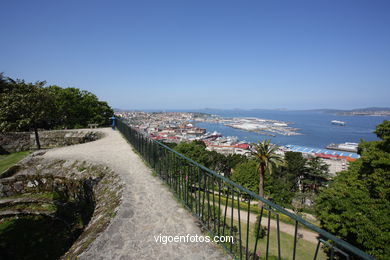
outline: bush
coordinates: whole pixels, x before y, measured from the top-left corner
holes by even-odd
[[[260,215],[258,215],[256,219],[256,221],[254,229],[254,236],[258,238],[259,239],[261,239],[265,237],[266,236],[267,228],[263,226],[260,226],[260,229],[259,226]]]

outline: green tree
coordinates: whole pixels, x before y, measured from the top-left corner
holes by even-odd
[[[226,172],[230,172],[230,169],[226,168],[228,167],[227,162],[227,157],[215,151],[209,151],[205,150],[208,155],[208,160],[207,164],[209,168],[217,172],[225,174]]]
[[[46,89],[51,93],[54,98],[54,103],[56,110],[55,119],[56,117],[56,128],[76,128],[85,127],[92,122],[102,126],[109,124],[109,117],[113,115],[113,110],[108,106],[106,102],[100,101],[98,99],[95,95],[87,91],[83,91],[77,88],[63,88],[56,86],[51,86]]]
[[[389,152],[390,144],[390,121],[386,120],[384,120],[384,121],[382,124],[378,125],[375,131],[375,133],[379,138],[383,140],[382,142],[376,142],[376,144],[381,146],[381,149],[386,151]]]
[[[183,142],[178,144],[175,148],[175,150],[182,154],[199,163],[207,167],[210,167],[210,163],[208,151],[206,151],[204,145],[199,144],[195,141],[189,143]]]
[[[40,146],[38,128],[50,129],[57,128],[72,128],[85,127],[90,123],[96,123],[102,126],[109,124],[109,117],[113,115],[113,110],[109,107],[107,103],[99,100],[95,95],[87,91],[82,91],[76,88],[63,88],[56,86],[44,87],[45,81],[39,81],[35,83],[27,83],[22,80],[14,80],[0,73],[0,131],[29,131],[33,129],[35,133],[38,149]]]
[[[295,181],[295,185],[297,184],[297,180],[302,176],[305,170],[305,166],[307,162],[307,160],[303,157],[302,153],[298,152],[286,151],[284,157],[285,161],[285,165],[283,167],[285,170],[290,176],[289,176],[294,183]]]
[[[41,149],[38,132],[38,128],[46,127],[50,127],[51,123],[51,116],[53,109],[52,97],[43,87],[46,82],[27,83],[22,80],[15,80],[17,81],[10,80],[6,89],[0,93],[0,131],[28,131],[33,128],[38,149]]]
[[[390,135],[390,122],[385,120],[382,124],[378,125],[375,132],[381,140],[370,142],[361,142],[359,145],[359,151],[361,158],[350,164],[349,169],[338,174],[328,188],[321,190],[316,202],[317,217],[321,222],[322,227],[367,252],[380,259],[387,259],[390,254],[390,223],[389,219],[390,213],[390,147],[389,143]]]
[[[225,170],[224,172],[225,176],[229,178],[229,177],[232,173],[232,169],[234,169],[238,164],[249,161],[248,160],[248,159],[245,155],[235,154],[230,154],[225,157],[226,158],[225,163]]]
[[[295,191],[295,183],[292,184],[289,179],[285,176],[279,174],[279,168],[277,168],[272,175],[270,179],[271,179],[269,185],[269,197],[272,198],[273,202],[280,205],[285,207],[290,206],[295,194],[294,189]],[[267,179],[266,177],[265,183],[267,184]],[[265,193],[267,192],[267,188],[265,188]]]
[[[329,166],[319,158],[315,157],[307,161],[306,165],[305,170],[302,177],[303,192],[313,192],[318,193],[320,187],[322,187],[326,185],[327,184],[330,177],[329,170]]]
[[[302,153],[298,152],[287,151],[284,156],[285,164],[280,167],[282,176],[289,184],[292,187],[289,189],[295,192],[298,191],[299,185],[298,187],[299,182],[303,177],[305,173],[307,160],[303,157]],[[278,176],[277,173],[276,176]]]
[[[286,206],[290,206],[295,194],[298,190],[298,183],[305,170],[305,166],[307,161],[302,155],[302,153],[296,152],[287,151],[284,155],[284,163],[279,167],[275,169],[271,177],[270,190],[270,195],[274,202],[281,205]]]
[[[192,141],[194,142],[187,143],[183,142],[177,145],[174,149],[180,153],[201,164],[208,168],[209,168],[219,173],[223,173],[224,175],[228,177],[230,173],[232,164],[228,162],[231,158],[235,158],[237,163],[238,161],[236,157],[228,157],[215,151],[207,151],[205,144],[201,141]]]
[[[10,81],[8,77],[7,79],[3,74],[4,73],[0,73],[0,93],[2,93],[6,91],[10,85]]]
[[[256,144],[253,144],[254,151],[252,153],[255,159],[258,163],[259,181],[259,196],[264,198],[264,178],[267,171],[270,175],[273,169],[283,162],[282,158],[276,153],[278,147],[270,143],[270,140],[266,140],[261,142],[260,141]],[[264,204],[259,200],[259,207],[261,208]]]
[[[259,188],[258,173],[258,163],[254,160],[248,160],[248,161],[240,163],[235,167],[233,172],[231,176],[231,180],[252,191],[256,193],[258,193]]]

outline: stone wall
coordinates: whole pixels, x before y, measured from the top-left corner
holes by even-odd
[[[8,132],[6,133],[0,133],[0,154],[5,154],[14,152],[18,152],[22,151],[29,150],[31,146],[30,136],[30,132]]]
[[[16,196],[20,194],[28,193],[45,192],[52,192],[54,191],[64,193],[66,197],[74,199],[78,197],[82,194],[86,194],[85,187],[88,187],[88,180],[84,179],[80,180],[75,180],[64,177],[55,176],[51,175],[17,175],[17,176],[0,179],[0,197],[5,197]]]
[[[39,138],[42,148],[50,148],[71,145],[76,144],[83,143],[96,140],[100,138],[102,134],[97,131],[89,130],[55,130],[51,131],[39,131]],[[5,133],[0,133],[0,154],[4,154],[23,151],[29,150],[36,149],[36,145],[35,134],[32,132],[9,132]]]

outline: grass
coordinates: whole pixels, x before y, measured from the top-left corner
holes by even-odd
[[[300,238],[298,238],[296,249],[296,259],[300,259],[304,260],[309,259],[313,259],[316,249],[317,244]],[[281,260],[292,259],[294,247],[294,236],[285,232],[280,231],[280,242]],[[249,235],[247,229],[248,226],[245,220],[241,219],[241,234],[242,246],[246,248],[246,242],[248,239],[248,250],[252,252],[254,251],[255,243],[256,239],[254,230],[255,226],[254,222],[249,224]],[[269,244],[269,259],[278,259],[278,242],[277,229],[270,227]],[[267,240],[267,235],[263,238],[258,240],[256,252],[260,252],[261,258],[265,260]],[[316,259],[323,260],[327,259],[326,255],[322,249],[320,248]],[[233,227],[234,225],[239,232],[238,220],[233,220]],[[239,248],[237,244],[233,249],[236,253],[237,257],[239,254]],[[232,220],[232,219],[226,216],[226,222],[229,226]],[[229,227],[225,231],[225,235],[230,235]],[[300,225],[298,231],[305,228],[304,226]],[[256,205],[251,206],[252,209],[259,209],[254,206]],[[229,206],[232,206],[231,201],[228,202]],[[227,204],[225,200],[221,205]],[[236,233],[236,239],[238,239],[238,233]],[[225,198],[221,197],[221,202]],[[224,244],[229,248],[229,244]],[[268,213],[264,213],[264,215],[268,215]],[[244,249],[243,255],[245,255],[245,251]],[[255,211],[251,213],[258,213]]]
[[[316,248],[316,244],[310,242],[303,239],[299,239],[297,243],[296,254],[296,259],[309,260],[313,259]],[[293,236],[283,232],[280,232],[280,239],[281,259],[292,259],[294,240]],[[249,227],[249,234],[247,237],[247,224],[243,222],[241,223],[242,241],[242,246],[246,247],[246,242],[248,238],[248,248],[250,251],[254,251],[255,241],[256,241],[254,229],[255,225],[251,223]],[[278,254],[277,230],[272,227],[270,231],[269,244],[269,256],[277,256]],[[261,259],[265,259],[266,252],[267,236],[263,238],[258,240],[257,249],[256,251],[261,253]],[[328,259],[325,254],[320,248],[317,259],[322,260]],[[234,220],[233,223],[238,229],[238,222]],[[227,223],[231,223],[231,219],[227,218]]]
[[[13,153],[6,155],[0,155],[0,173],[4,172],[6,170],[27,156],[30,152],[31,151],[22,151],[24,152],[19,152]]]
[[[8,199],[27,198],[40,199],[58,199],[59,195],[57,192],[38,192],[36,193],[24,193],[13,196],[10,196],[6,198]]]
[[[33,203],[21,203],[19,204],[18,204],[2,208],[2,210],[17,210],[38,211],[50,211],[55,212],[57,208],[56,207],[55,205],[48,203],[39,203],[41,204]]]
[[[4,219],[0,219],[0,234],[10,226],[13,224],[13,219],[8,220]]]
[[[286,215],[280,214],[280,221],[289,224],[295,225],[295,221]],[[258,205],[254,205],[252,203],[250,206],[250,212],[259,215],[261,211]],[[236,198],[232,204],[232,201],[231,196],[227,202],[228,206],[232,207],[232,206],[237,209],[239,208],[238,205],[237,199]],[[240,201],[239,203],[240,205],[240,209],[246,211],[247,211],[248,207],[248,203]],[[227,201],[226,197],[221,194],[220,198],[221,200],[221,205],[226,205],[226,201]],[[311,223],[315,225],[319,226],[319,222],[308,221]],[[218,196],[219,195],[215,194],[215,199],[216,205],[218,202]],[[264,209],[263,214],[264,215],[268,215],[268,210]],[[274,214],[270,214],[272,219],[276,219],[276,217]],[[201,191],[201,196],[203,196],[203,191]],[[303,227],[304,228],[310,230],[309,228]],[[212,195],[209,196],[212,197]],[[212,201],[209,202],[212,203]]]

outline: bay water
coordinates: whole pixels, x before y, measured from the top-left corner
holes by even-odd
[[[218,131],[224,136],[237,136],[240,141],[255,142],[266,139],[271,139],[271,142],[280,145],[292,144],[320,148],[324,148],[331,143],[358,142],[362,139],[366,141],[370,141],[377,140],[377,136],[373,133],[377,125],[383,122],[383,120],[390,120],[390,116],[351,116],[337,115],[319,111],[291,111],[269,110],[207,110],[191,111],[194,112],[201,112],[218,115],[222,117],[253,117],[265,119],[276,120],[291,123],[290,126],[301,130],[297,131],[303,135],[287,136],[277,134],[275,137],[233,128],[217,123],[211,123],[205,122],[197,123],[196,126],[204,128],[209,132]],[[337,120],[346,122],[345,126],[332,125],[331,120]]]

